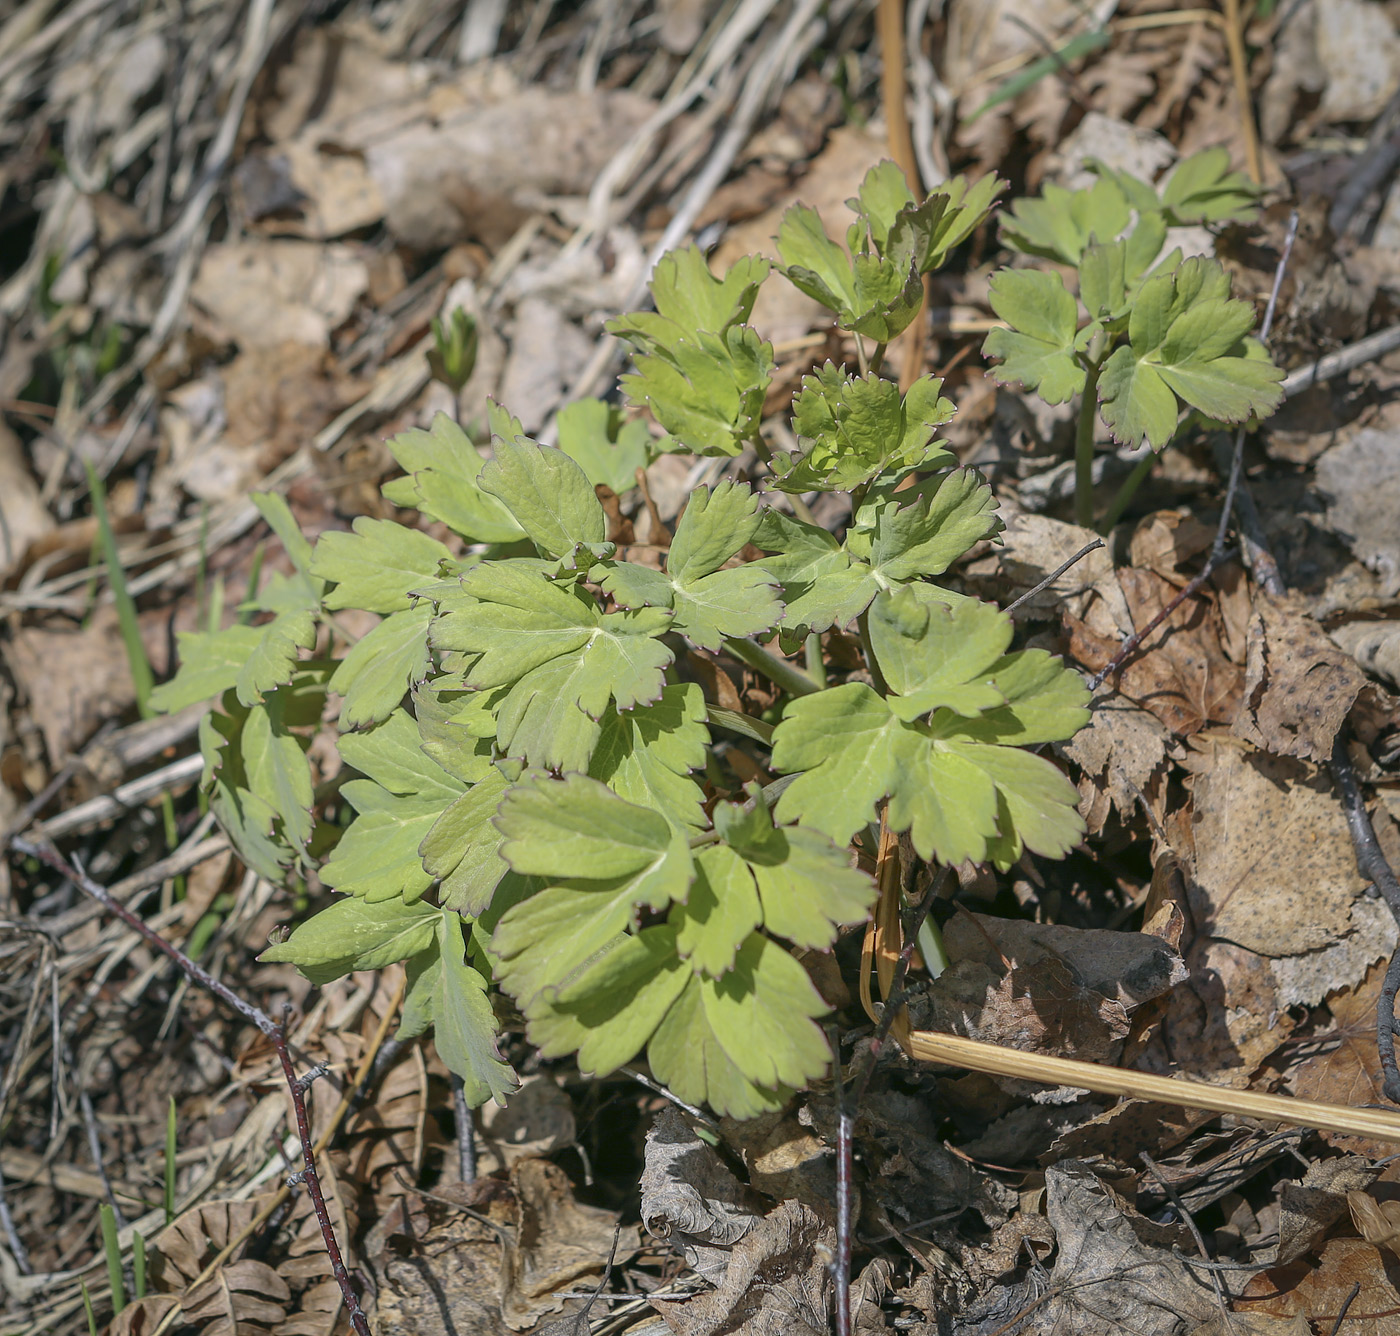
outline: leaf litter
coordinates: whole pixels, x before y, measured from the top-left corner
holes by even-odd
[[[406,3],[295,25],[274,5],[239,11],[256,45],[214,5],[156,18],[121,5],[79,6],[0,36],[11,250],[0,293],[10,324],[0,358],[8,707],[0,767],[11,812],[57,781],[47,815],[140,773],[121,759],[134,714],[125,657],[93,544],[81,457],[106,474],[150,657],[164,674],[169,627],[199,631],[231,621],[246,598],[295,620],[287,590],[316,578],[267,539],[247,491],[271,486],[312,533],[385,511],[372,485],[393,470],[381,441],[450,409],[480,419],[494,393],[539,429],[588,373],[602,319],[628,307],[648,250],[721,127],[671,82],[697,42],[723,102],[744,70],[744,38],[711,5],[659,5],[660,28],[623,5],[596,33],[572,13],[432,15]],[[966,875],[944,926],[953,966],[909,999],[914,1022],[1022,1048],[1355,1105],[1384,1102],[1373,1020],[1395,921],[1360,875],[1328,760],[1345,739],[1369,796],[1394,793],[1395,551],[1386,361],[1309,389],[1309,411],[1248,446],[1245,472],[1263,507],[1293,599],[1275,598],[1224,565],[1099,689],[1089,726],[1060,751],[1089,833],[1065,865],[1026,856],[1002,878]],[[828,1330],[833,1290],[837,1092],[820,1086],[764,1119],[711,1126],[634,1082],[544,1061],[513,1100],[480,1115],[478,1181],[461,1182],[448,1073],[430,1045],[386,1041],[403,979],[391,969],[310,989],[288,967],[253,960],[294,907],[281,875],[225,860],[152,881],[144,915],[250,994],[290,1004],[297,1053],[330,1069],[311,1091],[312,1134],[335,1133],[321,1166],[337,1236],[371,1286],[383,1330]],[[882,1065],[856,1114],[856,1329],[1083,1332],[1328,1331],[1351,1297],[1342,1333],[1384,1332],[1399,1312],[1387,1143],[1325,1132],[1274,1144],[1249,1122],[920,1067],[897,1055]],[[268,1050],[171,977],[126,928],[87,917],[49,942],[42,925],[72,912],[72,890],[5,867],[0,1277],[7,1331],[85,1330],[79,1277],[110,1319],[96,1208],[109,1191],[149,1249],[147,1293],[116,1317],[113,1332],[333,1333],[347,1328],[304,1193],[264,1216],[284,1172],[285,1102]],[[1156,9],[979,8],[957,0],[907,55],[926,171],[1018,167],[1022,194],[1050,180],[1080,187],[1089,157],[1148,178],[1207,143],[1249,153],[1223,19]],[[1268,180],[1284,199],[1334,194],[1355,165],[1335,145],[1380,125],[1400,37],[1384,8],[1317,0],[1247,20]],[[784,208],[799,199],[833,222],[887,142],[841,109],[879,110],[872,25],[846,6],[830,28],[839,55],[800,60],[702,219],[722,232],[719,261],[770,249]],[[1224,493],[1201,442],[1166,454],[1113,540],[1017,610],[1021,638],[1096,671],[1201,568]],[[1050,487],[1040,514],[1020,507],[1056,460],[1016,439],[988,467],[1008,528],[952,573],[965,589],[1009,603],[1086,543]],[[1399,281],[1384,255],[1358,256],[1349,265],[1299,263],[1280,323],[1291,369],[1383,324]],[[975,347],[995,316],[985,281],[998,243],[989,230],[933,296],[947,316],[928,353],[956,403],[986,396],[949,434],[970,455],[1017,390],[986,385]],[[91,875],[115,883],[168,853],[157,793],[168,792],[179,840],[207,837],[186,773],[70,836]],[[754,319],[778,344],[789,398],[832,337],[808,297],[770,284]],[[478,369],[457,403],[427,374],[428,319],[459,304],[483,321]],[[662,547],[698,478],[667,456],[649,467],[648,505],[621,501],[608,523]],[[705,693],[727,709],[762,713],[766,685],[742,665],[714,669]],[[811,968],[853,1039],[853,941],[839,937],[834,967]],[[1255,1280],[1191,1267],[1196,1244],[1162,1181],[1174,1182],[1216,1260],[1262,1264]],[[167,1095],[176,1103],[172,1223],[162,1207]],[[295,654],[299,626],[248,634],[265,655]],[[1271,204],[1247,243],[1273,253],[1283,217]],[[1383,225],[1393,188],[1382,181],[1361,203]],[[456,60],[484,21],[487,58]],[[180,736],[139,771],[179,763]],[[1203,254],[1240,243],[1202,233]],[[1018,86],[1048,49],[1063,56]]]

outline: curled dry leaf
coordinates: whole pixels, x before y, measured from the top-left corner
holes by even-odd
[[[1347,1192],[1346,1199],[1354,1223],[1358,1231],[1367,1242],[1388,1250],[1400,1257],[1400,1201],[1392,1200],[1379,1201],[1365,1192],[1353,1189]]]
[[[673,1106],[667,1105],[658,1114],[646,1138],[645,1166],[641,1179],[641,1217],[650,1234],[668,1242],[683,1255],[688,1265],[710,1280],[722,1276],[728,1264],[728,1250],[748,1233],[758,1220],[761,1208],[756,1197],[737,1179],[714,1149],[700,1139]]]
[[[758,1221],[730,1250],[726,1267],[716,1289],[683,1301],[651,1300],[676,1336],[712,1336],[741,1331],[748,1336],[815,1336],[828,1330],[831,1295],[831,1261],[835,1245],[835,1229],[808,1206],[789,1200]]]
[[[1036,1336],[1130,1332],[1137,1336],[1178,1336],[1183,1329],[1207,1321],[1217,1310],[1213,1290],[1170,1251],[1170,1239],[1160,1227],[1137,1213],[1084,1162],[1068,1161],[1045,1170],[1045,1212],[1058,1243],[1048,1294],[1032,1290],[1021,1310],[1004,1316],[1019,1320],[1005,1329]],[[961,1317],[954,1331],[970,1333],[994,1330],[998,1323],[982,1320],[1004,1310],[1003,1296],[995,1289]]]
[[[1330,631],[1332,641],[1369,672],[1388,681],[1392,686],[1400,686],[1400,621],[1391,620],[1379,622],[1353,622]]]
[[[1323,761],[1330,755],[1335,738],[1366,680],[1359,667],[1294,600],[1275,600],[1262,593],[1256,596],[1254,614],[1250,621],[1243,698],[1233,733],[1276,755]]]

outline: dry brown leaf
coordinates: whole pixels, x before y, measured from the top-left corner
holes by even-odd
[[[510,1166],[524,1158],[552,1155],[574,1144],[577,1130],[572,1103],[568,1095],[551,1076],[527,1076],[505,1106],[492,1102],[477,1114],[478,1136],[483,1144],[478,1170],[482,1175]]]
[[[1279,1317],[1262,1314],[1231,1313],[1223,1317],[1219,1315],[1192,1331],[1191,1336],[1313,1336],[1313,1328],[1304,1316]]]
[[[343,1297],[335,1279],[327,1279],[307,1289],[300,1297],[298,1310],[283,1319],[274,1332],[274,1336],[332,1336],[339,1324],[347,1321],[342,1311]]]
[[[1243,699],[1233,733],[1276,755],[1324,761],[1331,755],[1333,743],[1366,679],[1354,660],[1340,650],[1296,600],[1276,600],[1260,592],[1250,624]]]
[[[835,1245],[835,1230],[810,1208],[790,1200],[756,1222],[729,1252],[726,1269],[716,1289],[681,1302],[655,1298],[651,1301],[676,1336],[715,1336],[742,1331],[747,1336],[815,1336],[828,1330],[831,1288],[830,1260]]]
[[[1348,1199],[1352,1192],[1368,1186],[1375,1178],[1376,1170],[1361,1156],[1342,1156],[1337,1158],[1318,1160],[1309,1166],[1300,1183],[1284,1183],[1280,1191],[1278,1264],[1285,1265],[1313,1251],[1324,1236],[1347,1210]]]
[[[1222,645],[1222,621],[1214,600],[1200,595],[1181,604],[1140,644],[1114,680],[1118,693],[1156,715],[1170,730],[1184,737],[1215,723],[1231,724],[1237,712],[1244,677],[1240,668],[1228,658]],[[1144,627],[1177,595],[1176,585],[1151,571],[1123,567],[1116,575],[1130,608],[1133,627]],[[1121,649],[1121,639],[1095,632],[1083,621],[1067,616],[1073,657],[1093,672],[1105,668]]]
[[[1311,1320],[1314,1331],[1330,1333],[1348,1299],[1350,1303],[1342,1330],[1348,1336],[1393,1336],[1400,1321],[1400,1293],[1396,1284],[1400,1270],[1373,1245],[1356,1238],[1330,1238],[1322,1244],[1319,1260],[1301,1259],[1289,1266],[1274,1269],[1254,1277],[1234,1305],[1238,1312],[1289,1318],[1296,1316]]]
[[[1352,1190],[1347,1192],[1346,1199],[1355,1226],[1365,1241],[1400,1256],[1400,1201],[1392,1199],[1380,1201],[1363,1191]]]
[[[218,336],[245,349],[294,342],[322,348],[328,346],[330,334],[347,320],[368,287],[369,269],[357,248],[341,244],[325,245],[286,239],[249,239],[212,244],[206,249],[191,289],[190,301],[207,316]]]
[[[1185,577],[1177,577],[1183,564],[1211,548],[1215,535],[1213,528],[1176,511],[1167,510],[1153,513],[1139,522],[1130,540],[1129,555],[1132,566],[1150,570],[1183,586],[1187,581]]]
[[[961,913],[948,924],[944,935],[954,962],[911,1003],[911,1023],[917,1028],[957,1034],[1019,1049],[1093,1061],[1110,1059],[1129,1031],[1129,1014],[1137,1006],[1168,991],[1186,977],[1180,958],[1157,936],[1028,923]]]
[[[518,1331],[530,1326],[544,1313],[561,1310],[564,1300],[555,1297],[555,1291],[573,1287],[584,1278],[602,1272],[617,1239],[616,1262],[622,1263],[636,1251],[639,1242],[636,1227],[619,1225],[617,1213],[578,1203],[566,1173],[547,1159],[533,1158],[520,1161],[510,1170],[510,1185],[517,1201],[518,1217],[513,1248],[506,1249],[503,1260],[501,1313],[507,1324]]]
[[[1218,733],[1193,739],[1187,761],[1194,804],[1194,867],[1189,881],[1190,907],[1197,931],[1274,957],[1289,956],[1331,945],[1349,932],[1351,906],[1364,887],[1340,805],[1325,774],[1302,761],[1271,756]]]
[[[4,648],[5,659],[26,700],[29,715],[43,735],[50,765],[57,768],[90,737],[99,725],[128,709],[135,702],[135,690],[115,608],[109,604],[98,605],[84,627],[56,630],[33,626],[14,631]]]
[[[809,1127],[810,1111],[788,1109],[741,1121],[726,1118],[722,1124],[723,1142],[740,1156],[748,1173],[749,1185],[773,1200],[795,1199],[820,1211],[829,1209],[835,1198],[836,1177],[833,1149]]]
[[[1095,702],[1089,725],[1063,746],[1063,753],[1085,772],[1079,782],[1081,812],[1092,834],[1101,831],[1111,812],[1116,810],[1125,820],[1131,818],[1141,794],[1156,809],[1162,801],[1161,782],[1169,771],[1168,755],[1177,753],[1178,745],[1164,724],[1153,714],[1124,699],[1112,696]]]
[[[30,544],[53,529],[54,521],[41,499],[39,487],[31,472],[20,438],[0,421],[0,580],[6,578],[19,564]]]
[[[1194,1079],[1235,1087],[1247,1086],[1262,1063],[1283,1044],[1297,1023],[1292,1015],[1278,1006],[1276,982],[1268,958],[1230,943],[1201,936],[1189,948],[1184,956],[1190,976],[1189,985],[1172,990],[1159,1036],[1146,1049],[1152,1067],[1189,1072]]]
[[[245,1258],[222,1266],[203,1284],[187,1292],[181,1299],[185,1322],[201,1324],[203,1336],[255,1336],[265,1328],[276,1328],[284,1319],[291,1292],[278,1272],[263,1262]]]
[[[959,1318],[964,1331],[992,1331],[1000,1325],[1020,1336],[1115,1336],[1119,1332],[1142,1336],[1178,1336],[1184,1327],[1205,1322],[1218,1310],[1214,1291],[1169,1251],[1176,1233],[1142,1217],[1084,1162],[1070,1161],[1049,1167],[1045,1174],[1045,1213],[1056,1235],[1057,1252],[1048,1287],[1038,1282],[1023,1298],[995,1287]],[[1019,1302],[1009,1308],[1008,1297]]]
[[[1340,991],[1326,1000],[1335,1027],[1323,1037],[1328,1045],[1324,1050],[1303,1060],[1292,1072],[1293,1093],[1302,1098],[1360,1107],[1383,1102],[1383,1077],[1376,1045],[1376,1009],[1384,980],[1385,965],[1377,963],[1359,986]],[[1394,1153],[1389,1143],[1335,1133],[1321,1133],[1330,1145],[1354,1154],[1378,1158]]]

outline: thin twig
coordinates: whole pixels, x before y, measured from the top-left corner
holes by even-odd
[[[835,1286],[837,1336],[851,1336],[850,1290],[852,1235],[853,1131],[858,1106],[867,1091],[881,1053],[896,1017],[903,1008],[907,991],[905,985],[920,930],[950,871],[943,867],[934,883],[928,887],[920,904],[907,912],[903,926],[904,938],[889,991],[876,1029],[858,1060],[858,1065],[849,1091],[841,1077],[839,1048],[832,1042],[836,1060],[837,1144],[837,1188],[836,1255],[832,1264]]]
[[[1328,216],[1328,225],[1335,237],[1340,238],[1369,195],[1381,186],[1400,161],[1400,91],[1396,91],[1368,132],[1366,148],[1354,162],[1336,197]]]
[[[1343,1303],[1330,1332],[1330,1336],[1337,1336],[1346,1318],[1351,1305],[1360,1293],[1361,1283],[1356,1281]]]
[[[352,1285],[337,1242],[318,1177],[304,1094],[310,1079],[297,1076],[283,1029],[260,1009],[247,1002],[152,929],[49,844],[18,837],[11,841],[14,851],[36,858],[75,884],[144,939],[147,944],[175,963],[188,979],[206,989],[262,1032],[276,1050],[291,1097],[297,1131],[301,1142],[304,1166],[298,1176],[304,1181],[318,1221],[332,1269],[354,1327],[359,1336],[370,1336],[370,1326]]]
[[[1400,924],[1400,884],[1377,840],[1348,751],[1344,730],[1335,738],[1329,768],[1341,794],[1343,810],[1352,839],[1358,869],[1383,897],[1396,920]],[[1400,1103],[1400,1076],[1395,1053],[1396,997],[1400,987],[1400,946],[1396,947],[1387,970],[1377,1005],[1377,1046],[1384,1075],[1383,1092],[1393,1102]]]
[[[1236,434],[1228,484],[1216,536],[1212,549],[1212,558],[1218,560],[1224,552],[1227,533],[1240,480],[1246,431],[1245,424],[1240,424]],[[1299,213],[1295,209],[1290,215],[1272,286],[1259,332],[1260,342],[1266,342],[1272,327],[1282,283],[1296,239],[1299,225]]]
[[[1196,594],[1220,565],[1234,555],[1234,549],[1229,549],[1218,558],[1213,555],[1201,572],[1195,577],[1156,615],[1144,627],[1128,636],[1112,659],[1089,682],[1091,692],[1096,690],[1112,674],[1118,671],[1144,640],[1150,635],[1188,599]]]
[[[453,1095],[460,1178],[463,1183],[475,1182],[477,1175],[477,1158],[475,1142],[475,1122],[472,1110],[466,1098],[463,1079],[453,1072],[451,1081]]]
[[[1057,579],[1088,554],[1105,546],[1103,539],[1099,538],[1086,545],[1039,582],[1019,596],[1002,611],[1009,614],[1054,583]]]
[[[9,1210],[5,1194],[3,1168],[0,1168],[0,1229],[4,1232],[7,1243],[17,1268],[22,1275],[32,1275],[33,1271],[28,1254],[22,1239],[18,1233]]]
[[[1182,1220],[1187,1226],[1197,1246],[1201,1258],[1207,1262],[1212,1261],[1203,1237],[1192,1215],[1185,1206],[1175,1187],[1167,1178],[1146,1150],[1140,1152],[1139,1157],[1156,1180]],[[1211,1268],[1209,1274],[1225,1324],[1228,1328],[1227,1301],[1231,1298],[1227,1294],[1217,1272]]]
[[[1373,334],[1292,372],[1279,385],[1286,399],[1292,397],[1319,383],[1329,380],[1375,360],[1400,347],[1400,325],[1396,325]]]

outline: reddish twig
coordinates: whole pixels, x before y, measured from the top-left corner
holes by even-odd
[[[1128,636],[1110,662],[1093,677],[1089,684],[1091,692],[1096,690],[1111,674],[1119,670],[1143,641],[1189,598],[1196,594],[1220,565],[1235,554],[1232,548],[1217,556],[1213,554],[1203,570],[1195,577],[1156,615],[1144,627]]]
[[[1105,546],[1103,539],[1099,538],[1086,545],[1039,582],[1023,593],[1002,610],[1009,614],[1049,586],[1079,561],[1090,553]]]
[[[370,1326],[354,1290],[340,1252],[317,1173],[304,1092],[325,1069],[317,1067],[301,1078],[296,1073],[283,1029],[264,1012],[243,999],[157,933],[51,845],[16,836],[9,841],[15,851],[35,858],[71,881],[139,935],[146,943],[176,964],[188,979],[209,991],[265,1034],[277,1053],[290,1094],[303,1155],[303,1168],[290,1178],[306,1184],[332,1268],[353,1325],[359,1336],[371,1336]]]

